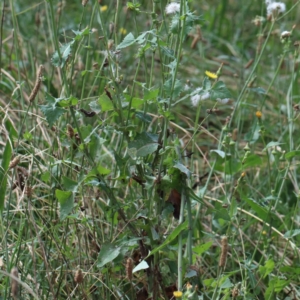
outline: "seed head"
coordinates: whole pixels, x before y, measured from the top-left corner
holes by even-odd
[[[221,240],[221,253],[219,263],[219,267],[224,267],[226,263],[228,250],[228,240],[226,236],[223,236]]]

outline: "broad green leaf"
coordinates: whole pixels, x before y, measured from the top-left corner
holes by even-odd
[[[235,217],[237,214],[237,202],[234,196],[233,199],[231,201],[229,214],[231,218]]]
[[[262,164],[262,160],[258,155],[254,154],[250,154],[246,159],[241,167],[244,171],[244,169],[253,167],[260,166]]]
[[[12,149],[11,145],[10,140],[7,140],[4,150],[2,158],[0,173],[0,213],[3,212],[5,199],[7,183],[7,173],[11,159],[12,155]]]
[[[65,65],[71,52],[74,41],[72,41],[70,42],[65,44],[61,46],[59,50],[60,52],[61,58],[56,50],[51,59],[52,64],[56,67],[58,67],[63,68]]]
[[[231,98],[231,94],[224,83],[225,82],[219,81],[213,86],[213,87],[210,91],[210,98],[213,100],[228,98]]]
[[[182,164],[178,162],[173,166],[173,167],[180,170],[180,172],[186,174],[187,177],[189,178],[191,174],[190,170],[185,166]]]
[[[58,120],[62,114],[63,115],[66,111],[64,108],[57,107],[57,103],[58,103],[60,99],[57,99],[51,96],[50,94],[46,93],[46,97],[47,105],[40,105],[40,108],[43,113],[45,116],[50,127],[54,124],[54,122]]]
[[[157,143],[158,139],[158,135],[153,134],[145,132],[142,133],[137,135],[134,141],[130,142],[127,149],[131,149],[131,152],[133,151],[132,149],[136,149],[136,157],[143,157],[148,155],[156,151],[158,147],[159,144]]]
[[[194,252],[199,256],[201,255],[205,252],[212,246],[213,242],[209,241],[211,242],[204,243],[206,244],[197,245],[197,246],[193,248],[193,252]]]
[[[60,204],[60,219],[63,220],[70,214],[73,208],[74,204],[74,197],[72,192],[70,191],[64,191],[57,189],[56,188],[55,194]]]
[[[271,259],[267,261],[266,261],[264,266],[259,266],[259,271],[262,277],[264,278],[270,274],[274,269],[275,265],[274,261]]]
[[[76,192],[78,187],[78,183],[79,184],[77,181],[73,181],[73,180],[65,176],[62,176],[63,185],[65,189],[65,190],[73,192]]]
[[[246,198],[243,198],[243,202],[244,201],[256,212],[257,216],[263,220],[263,221],[268,222],[269,220],[269,215],[268,210],[257,203],[254,200]]]
[[[284,280],[277,277],[276,278],[272,278],[269,282],[269,285],[264,295],[264,299],[275,299],[275,297],[274,293],[278,293],[282,291],[290,282],[288,280]]]
[[[112,171],[108,169],[107,169],[104,167],[100,165],[97,167],[97,169],[99,173],[99,174],[103,175],[107,175]]]
[[[188,220],[184,221],[186,222],[180,224],[166,239],[161,245],[151,251],[148,255],[148,257],[152,255],[157,252],[163,248],[177,237],[182,231],[188,227]]]
[[[293,150],[295,151],[291,151],[285,154],[285,158],[288,159],[290,159],[296,156],[300,156],[300,150]]]
[[[172,96],[173,99],[178,97],[183,89],[183,86],[181,81],[176,79],[173,89],[172,88],[173,81],[171,77],[170,79],[167,80],[164,85],[164,90],[167,96]]]
[[[97,267],[100,268],[107,264],[108,263],[112,262],[113,260],[117,258],[121,251],[121,248],[109,243],[102,245],[100,252],[98,256],[98,260]]]
[[[141,270],[148,269],[149,267],[148,263],[144,260],[142,260],[132,271],[132,273],[134,273]]]
[[[102,112],[109,111],[114,109],[114,106],[111,99],[105,94],[105,93],[101,95],[98,101],[99,105],[100,104]]]
[[[159,89],[155,89],[147,90],[145,88],[144,93],[144,100],[147,101],[154,99],[156,99],[157,98],[159,93]]]
[[[293,237],[300,234],[300,229],[294,229],[296,230],[291,230],[287,231],[284,235],[284,237],[289,238]]]
[[[210,150],[211,153],[215,153],[219,155],[218,156],[222,157],[220,158],[225,158],[226,154],[224,151],[218,150]]]
[[[125,48],[135,43],[136,40],[135,39],[132,33],[130,33],[126,35],[121,43],[117,46],[117,50]]]

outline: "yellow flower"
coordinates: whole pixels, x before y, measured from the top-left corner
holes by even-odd
[[[180,291],[174,291],[173,294],[175,298],[181,298],[182,296],[182,292]]]
[[[265,230],[261,233],[264,235],[268,234],[267,233]]]
[[[122,27],[121,29],[120,27],[120,32],[123,36],[124,35],[128,32],[127,31],[126,29]]]
[[[255,114],[258,119],[260,119],[262,116],[262,112],[261,111],[257,111]]]
[[[206,76],[207,76],[212,79],[217,79],[218,77],[219,76],[215,73],[213,73],[209,71],[205,71]]]
[[[105,12],[108,8],[108,6],[106,5],[100,7],[101,12]]]
[[[247,172],[242,172],[241,177],[245,177],[246,173]]]

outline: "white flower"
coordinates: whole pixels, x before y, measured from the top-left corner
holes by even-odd
[[[278,14],[280,13],[284,13],[286,11],[286,7],[285,3],[279,2],[272,2],[267,5],[267,16],[269,16],[273,14],[273,12],[277,12]]]
[[[291,32],[289,31],[283,31],[281,34],[281,38],[283,39],[287,38],[291,36]]]
[[[170,3],[166,6],[165,10],[166,14],[172,14],[180,11],[180,4],[178,3],[173,2],[171,3]]]
[[[227,104],[230,100],[231,99],[227,98],[222,99],[218,98],[217,101],[222,104]]]
[[[267,6],[273,2],[273,0],[265,0],[266,6]]]
[[[197,94],[204,89],[201,88],[197,88],[194,92],[192,96],[191,97],[191,101],[193,106],[196,107],[197,107],[200,101],[203,101],[209,99],[210,95],[210,93],[208,92],[204,92],[203,94],[199,95],[201,94]]]

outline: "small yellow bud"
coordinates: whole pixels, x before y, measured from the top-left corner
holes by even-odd
[[[262,116],[262,112],[261,111],[257,111],[255,114],[258,119],[260,119]]]

